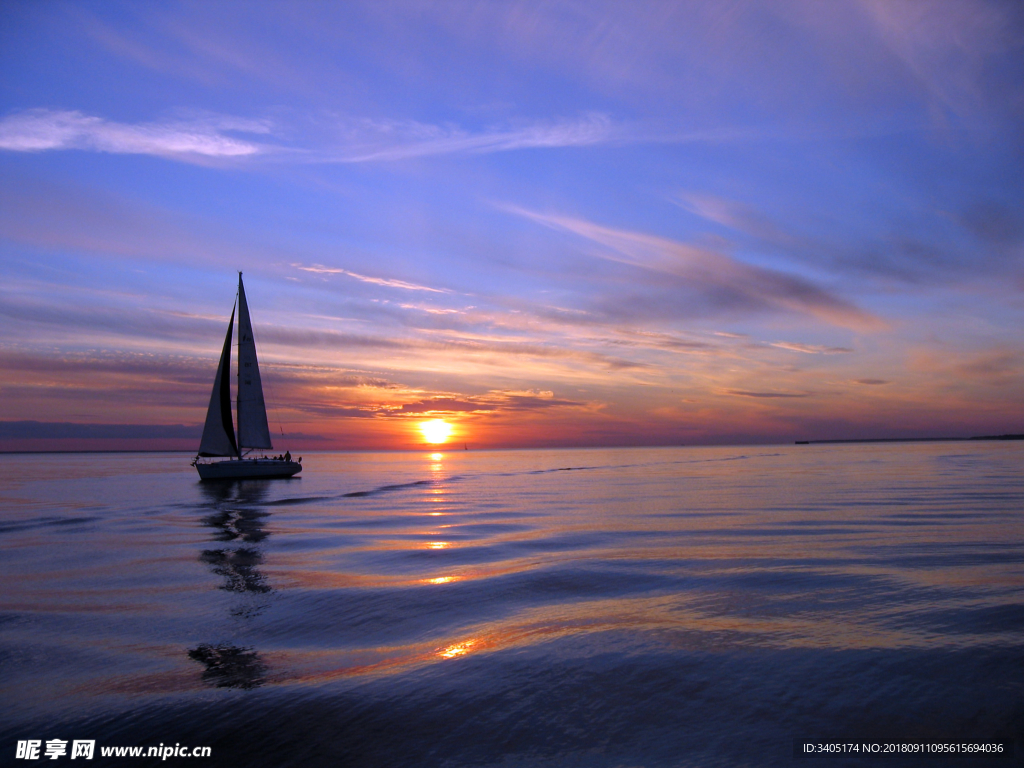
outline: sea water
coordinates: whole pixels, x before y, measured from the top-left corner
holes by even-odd
[[[1021,764],[1024,716],[1024,443],[996,441],[692,448],[308,454],[298,479],[201,484],[184,454],[7,454],[0,484],[0,762],[15,765],[18,742],[39,741],[42,761],[49,742],[82,740],[101,746],[208,746],[210,757],[167,761],[199,765],[338,766],[749,766],[794,764],[794,743],[1016,742],[1016,758],[938,760],[938,764]],[[877,764],[855,753],[828,766]],[[155,765],[157,757],[107,762]]]

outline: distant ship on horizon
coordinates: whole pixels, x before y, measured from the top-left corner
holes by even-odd
[[[236,405],[237,415],[237,440],[231,412],[230,363],[235,312],[233,307],[213,387],[198,454],[192,462],[202,480],[258,478],[288,478],[302,470],[301,458],[294,462],[288,452],[278,457],[266,457],[262,452],[272,447],[254,337],[240,271],[237,300],[238,322],[238,349]],[[231,457],[221,461],[203,461],[204,458]],[[253,450],[261,451],[257,456],[251,456]]]

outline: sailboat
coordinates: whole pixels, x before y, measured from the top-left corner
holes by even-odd
[[[278,458],[268,458],[261,454],[252,457],[252,449],[263,450],[272,448],[254,338],[240,271],[236,306],[238,312],[237,415],[237,438],[232,420],[230,390],[230,362],[235,311],[233,307],[214,383],[198,454],[192,462],[202,480],[291,477],[302,470],[301,459],[293,461],[288,453]],[[207,461],[203,459],[229,456],[227,460]]]

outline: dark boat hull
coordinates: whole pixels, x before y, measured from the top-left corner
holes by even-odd
[[[258,479],[281,478],[291,477],[300,472],[302,468],[300,462],[261,458],[255,459],[230,460],[206,463],[196,463],[195,466],[202,480]]]

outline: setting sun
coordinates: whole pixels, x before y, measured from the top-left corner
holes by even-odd
[[[437,444],[444,443],[450,436],[452,430],[452,426],[443,420],[437,419],[420,423],[420,429],[424,437],[427,442]]]

